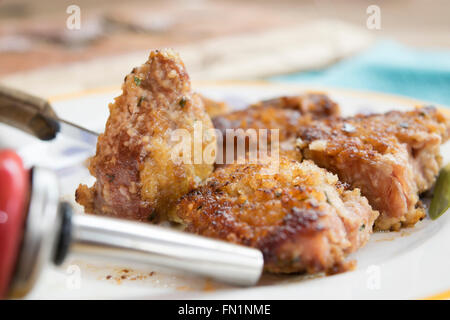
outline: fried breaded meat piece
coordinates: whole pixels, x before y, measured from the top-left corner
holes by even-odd
[[[186,226],[184,230],[202,235],[257,248],[263,251],[266,270],[275,273],[284,273],[303,272],[314,273],[324,271],[330,273],[344,271],[354,265],[345,261],[345,256],[365,244],[368,239],[378,212],[372,210],[365,198],[361,196],[359,190],[346,190],[345,186],[339,182],[336,176],[318,167],[311,161],[299,162],[281,155],[278,172],[272,175],[265,175],[266,164],[231,164],[216,170],[211,177],[207,179],[201,187],[183,196],[177,206],[176,213]]]
[[[213,162],[191,161],[179,162],[171,153],[180,142],[172,136],[175,129],[184,129],[191,137],[196,126],[204,139],[200,144],[200,152],[213,145],[212,154],[216,146],[215,135],[206,134],[207,129],[212,129],[212,123],[205,111],[200,97],[192,92],[189,77],[179,56],[171,50],[156,50],[151,52],[148,61],[140,67],[134,69],[126,78],[122,87],[123,93],[109,106],[110,114],[104,133],[100,135],[98,139],[96,155],[90,159],[89,171],[97,180],[91,188],[81,184],[76,192],[76,200],[85,207],[86,212],[120,217],[132,219],[157,221],[163,219],[175,201],[184,194],[193,189],[213,171]],[[193,138],[186,149],[192,150],[191,160],[195,153]]]
[[[313,118],[324,118],[332,116],[337,116],[341,113],[338,104],[331,99],[330,99],[328,95],[324,93],[311,91],[300,95],[288,96],[283,96],[267,100],[261,101],[252,105],[251,108],[271,108],[297,110],[302,114],[311,114]]]
[[[207,113],[211,118],[225,114],[230,111],[230,107],[225,102],[219,101],[214,100],[203,95],[200,95],[201,98],[203,102],[205,110]]]
[[[374,226],[380,230],[397,230],[403,226],[411,226],[425,216],[425,210],[420,206],[419,195],[431,187],[441,166],[440,145],[448,139],[450,131],[449,119],[433,107],[424,107],[407,112],[392,111],[385,114],[363,115],[342,119],[316,121],[299,128],[299,145],[305,158],[313,160],[316,164],[338,175],[340,180],[360,189],[373,208],[380,211],[380,216]]]
[[[245,130],[250,129],[278,129],[278,136],[279,146],[282,151],[291,152],[291,156],[300,161],[299,153],[295,151],[295,141],[297,134],[298,127],[304,122],[310,119],[318,119],[339,116],[340,112],[339,106],[326,95],[322,93],[311,92],[296,96],[285,96],[259,102],[252,105],[245,109],[236,111],[213,118],[214,127],[220,131],[221,135],[219,142],[222,141],[223,153],[225,158],[227,145],[226,132],[227,129],[241,129]],[[266,137],[270,146],[272,138],[272,134],[269,130]]]
[[[325,94],[317,93],[306,93],[306,94],[295,96],[286,96],[259,102],[250,106],[246,109],[234,111],[217,117],[213,117],[213,121],[215,128],[220,130],[224,134],[226,129],[280,129],[279,137],[282,142],[297,135],[298,120],[303,116],[308,115],[315,119],[325,118],[332,116],[339,116],[340,112],[338,105]]]

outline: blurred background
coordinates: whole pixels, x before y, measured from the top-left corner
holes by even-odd
[[[179,51],[194,81],[255,80],[308,83],[316,85],[380,91],[415,97],[435,103],[450,105],[450,0],[399,0],[395,1],[355,0],[167,0],[163,1],[135,0],[70,0],[0,0],[0,82],[46,97],[103,87],[118,86],[132,67],[145,61],[151,48],[172,47]]]

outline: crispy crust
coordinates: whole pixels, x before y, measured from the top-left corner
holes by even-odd
[[[284,96],[259,102],[251,106],[253,108],[263,108],[270,107],[280,109],[298,110],[302,115],[311,114],[313,118],[317,119],[337,116],[341,113],[338,104],[329,98],[326,94],[319,92],[308,92],[304,94],[295,96]]]
[[[207,113],[211,118],[225,114],[229,112],[230,108],[225,102],[217,101],[199,94],[200,98],[201,98],[204,105],[205,110]]]
[[[381,214],[376,223],[376,228],[382,230],[397,230],[403,226],[411,226],[424,217],[425,211],[419,204],[419,194],[432,186],[441,164],[441,157],[439,153],[440,144],[448,139],[450,130],[450,121],[441,113],[431,106],[407,112],[394,111],[379,115],[360,115],[344,119],[314,121],[299,128],[300,146],[303,156],[314,161],[318,165],[338,175],[341,181],[348,183],[353,187],[361,189],[362,194],[366,196],[374,209],[379,210]]]
[[[204,185],[184,196],[177,207],[176,214],[185,225],[187,231],[257,248],[263,251],[266,271],[277,273],[305,272],[312,273],[324,271],[331,273],[346,270],[354,264],[345,262],[345,256],[365,244],[372,230],[373,223],[378,213],[372,210],[365,198],[361,197],[358,190],[345,190],[344,186],[338,182],[337,177],[318,167],[310,161],[300,162],[281,156],[279,172],[273,175],[264,175],[265,165],[233,164],[217,169]]]
[[[195,121],[199,121],[203,129],[203,133],[212,126],[211,120],[204,110],[201,99],[192,92],[188,75],[182,62],[177,54],[170,50],[156,50],[151,52],[148,61],[140,67],[136,68],[126,77],[122,87],[123,93],[109,106],[110,114],[104,133],[99,136],[96,155],[90,159],[89,171],[97,179],[93,187],[89,188],[81,184],[76,193],[76,200],[85,207],[86,212],[128,218],[136,220],[146,220],[157,221],[165,218],[173,204],[178,198],[196,187],[198,183],[212,172],[214,166],[210,163],[189,164],[173,162],[171,153],[178,141],[173,141],[171,134],[175,129],[185,129],[192,135]],[[215,149],[215,135],[204,135],[202,151],[211,144]]]
[[[308,115],[312,118],[317,119],[335,116],[339,116],[340,112],[338,105],[324,94],[316,93],[308,93],[298,96],[286,96],[259,102],[250,106],[243,110],[239,110],[213,118],[214,127],[224,133],[226,129],[250,129],[280,129],[280,140],[284,141],[296,135],[297,129],[302,116]]]
[[[245,109],[236,111],[213,118],[214,127],[220,131],[219,142],[219,146],[222,145],[222,153],[225,160],[227,149],[226,129],[241,129],[245,130],[250,129],[278,129],[279,146],[282,151],[289,153],[291,157],[301,161],[300,154],[295,151],[295,140],[297,133],[298,127],[312,119],[318,119],[339,116],[340,112],[339,106],[326,95],[321,93],[310,92],[299,96],[286,96],[268,100],[262,101],[252,105]],[[269,149],[272,138],[272,135],[269,130],[268,137]],[[249,143],[247,138],[247,148]]]

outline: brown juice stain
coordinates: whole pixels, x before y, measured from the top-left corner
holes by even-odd
[[[405,237],[410,236],[413,232],[412,230],[404,229],[400,230],[402,231],[394,232],[382,232],[385,233],[387,235],[389,235],[389,237],[384,238],[375,240],[375,242],[393,241],[401,237]]]
[[[399,236],[404,237],[411,235],[413,232],[414,231],[406,230],[402,230],[401,233],[402,234]]]
[[[113,285],[122,285],[134,283],[138,285],[146,285],[157,288],[164,288],[171,289],[175,291],[212,292],[223,290],[231,289],[235,287],[217,282],[213,280],[192,277],[188,275],[177,275],[164,272],[166,271],[150,270],[145,271],[130,268],[118,267],[109,265],[88,263],[81,261],[74,260],[69,262],[69,264],[76,264],[81,268],[82,274],[88,277],[93,278],[99,281],[104,281]],[[297,283],[318,278],[326,277],[323,273],[311,275],[292,274],[290,275],[280,275],[264,273],[260,280],[256,286],[266,286],[284,284]]]
[[[326,277],[325,273],[309,274],[275,274],[265,273],[263,275],[258,283],[258,286],[266,286],[301,282],[309,280],[322,278]]]
[[[182,291],[192,291],[192,288],[188,286],[179,286],[175,288],[177,289],[175,290]]]
[[[115,285],[135,284],[148,286],[156,288],[160,288],[184,291],[212,291],[218,288],[222,288],[221,284],[215,284],[212,280],[208,285],[203,278],[195,277],[183,274],[173,274],[157,268],[153,270],[146,270],[120,267],[102,263],[88,263],[81,260],[73,260],[68,262],[67,265],[76,265],[81,268],[82,276]]]
[[[120,285],[123,281],[127,280],[128,281],[145,280],[157,274],[153,271],[149,272],[142,272],[136,271],[132,269],[127,268],[125,269],[121,269],[119,270],[115,269],[112,273],[105,276],[101,276],[96,279],[101,280],[105,280],[103,279],[114,281],[115,283]]]
[[[391,237],[393,238],[389,238],[379,239],[375,240],[375,242],[381,242],[392,241],[396,239],[395,237]]]
[[[211,292],[216,291],[217,287],[216,287],[214,282],[212,280],[208,279],[205,282],[203,289],[203,291],[207,292]]]

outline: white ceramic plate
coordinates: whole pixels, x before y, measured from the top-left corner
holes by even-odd
[[[96,299],[100,298],[131,299],[329,299],[393,299],[416,298],[450,298],[450,214],[445,214],[436,221],[425,219],[412,228],[396,232],[374,234],[368,244],[351,257],[358,261],[356,270],[332,276],[285,276],[265,275],[258,286],[251,288],[235,288],[183,274],[177,274],[151,266],[121,265],[107,264],[96,261],[70,260],[61,268],[47,267],[29,298],[40,299]],[[89,184],[93,181],[82,164],[90,151],[74,141],[60,137],[51,142],[42,142],[4,125],[0,125],[0,148],[9,147],[16,149],[28,165],[40,165],[54,169],[60,177],[62,193],[65,199],[74,202],[74,190],[81,181]],[[121,92],[118,88],[112,88],[80,93],[51,99],[58,116],[94,130],[102,131],[108,115],[108,103]],[[205,84],[197,83],[197,89],[210,98],[226,101],[239,109],[251,102],[284,94],[295,94],[312,88],[302,86],[256,83],[235,83]],[[345,115],[363,111],[383,112],[391,109],[404,110],[422,103],[411,99],[374,93],[321,88],[340,104]],[[441,151],[447,164],[450,160],[450,146],[444,146]]]

